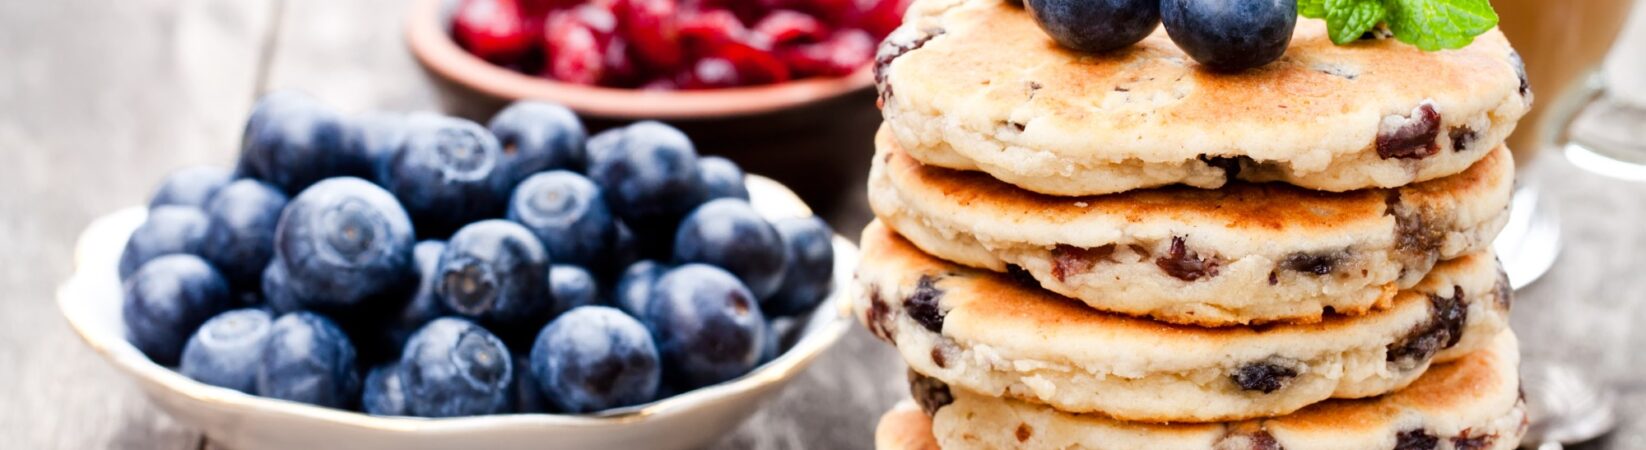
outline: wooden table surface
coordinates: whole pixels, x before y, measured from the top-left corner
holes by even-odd
[[[154,409],[137,389],[75,337],[55,309],[54,289],[70,273],[72,240],[93,217],[144,201],[157,181],[172,168],[201,163],[228,165],[236,155],[242,121],[256,92],[279,87],[301,88],[346,110],[435,110],[434,88],[401,43],[400,26],[405,0],[233,0],[27,1],[0,1],[0,449],[212,449],[209,439]],[[1646,318],[1646,186],[1587,175],[1557,157],[1545,157],[1524,177],[1545,186],[1547,198],[1561,209],[1568,245],[1554,272],[1521,293],[1513,318],[1528,357],[1569,361],[1590,368],[1621,387],[1622,428],[1585,448],[1646,449],[1646,361],[1641,356],[1646,334],[1638,324]],[[870,449],[873,426],[880,412],[903,396],[903,368],[889,349],[856,329],[786,391],[714,448],[805,449]],[[842,230],[855,230],[868,220],[862,204],[830,217]]]

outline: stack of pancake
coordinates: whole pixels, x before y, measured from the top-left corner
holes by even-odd
[[[909,366],[912,403],[887,412],[876,435],[880,448],[1187,449],[1513,449],[1526,428],[1518,383],[1516,338],[1507,328],[1511,290],[1489,245],[1508,217],[1515,163],[1502,143],[1531,103],[1519,58],[1495,29],[1462,49],[1427,53],[1392,40],[1369,39],[1341,46],[1332,44],[1321,21],[1301,19],[1286,57],[1268,66],[1233,74],[1210,73],[1191,61],[1160,30],[1134,47],[1099,56],[1058,48],[1020,7],[1005,0],[916,0],[901,28],[880,47],[876,77],[884,117],[869,183],[870,204],[879,219],[864,231],[852,312],[875,336],[895,346]]]

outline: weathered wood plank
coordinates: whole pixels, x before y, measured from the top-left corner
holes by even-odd
[[[190,163],[227,164],[233,157],[240,126],[259,78],[257,63],[275,0],[222,2],[209,0],[110,2],[73,1],[0,3],[0,92],[0,204],[0,332],[0,437],[0,448],[82,448],[189,449],[201,447],[198,435],[154,410],[133,386],[95,356],[57,318],[51,290],[70,270],[70,245],[82,224],[99,213],[140,201],[167,170]],[[1624,428],[1587,448],[1646,448],[1646,361],[1637,356],[1646,339],[1638,324],[1646,318],[1646,278],[1638,275],[1646,247],[1646,186],[1590,176],[1555,157],[1534,166],[1527,179],[1542,183],[1550,202],[1562,209],[1568,247],[1551,275],[1521,293],[1513,317],[1528,359],[1555,359],[1592,367],[1625,389],[1619,395]],[[344,2],[286,0],[263,85],[304,89],[346,110],[425,110],[436,108],[434,89],[399,39],[403,2],[391,0]],[[856,330],[771,404],[714,448],[802,449],[869,448],[877,414],[904,395],[902,365],[886,346]],[[862,212],[835,223],[862,223]]]
[[[55,285],[70,273],[72,240],[88,220],[113,209],[144,201],[152,187],[170,169],[190,164],[227,164],[237,148],[240,118],[247,109],[254,77],[258,43],[262,41],[271,3],[263,0],[225,2],[206,0],[105,2],[74,0],[47,2],[0,2],[0,95],[0,223],[0,325],[0,423],[0,448],[35,449],[155,449],[194,448],[199,436],[154,410],[135,387],[76,338],[60,318],[53,298]]]
[[[1646,323],[1646,276],[1641,276],[1646,244],[1646,184],[1626,182],[1590,174],[1569,164],[1560,154],[1545,154],[1521,180],[1542,186],[1548,202],[1559,210],[1566,246],[1553,269],[1544,278],[1517,293],[1511,325],[1520,339],[1524,362],[1555,361],[1593,370],[1601,379],[1617,386],[1620,428],[1604,438],[1575,448],[1596,449],[1646,449],[1646,364],[1639,350],[1646,347],[1646,333],[1639,324]]]
[[[405,10],[412,2],[393,0],[362,0],[343,2],[323,0],[284,0],[264,87],[268,89],[293,88],[307,92],[346,111],[388,110],[393,111],[432,111],[438,109],[436,90],[404,43],[402,29]]]

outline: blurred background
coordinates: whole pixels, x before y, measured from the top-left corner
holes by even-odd
[[[877,113],[865,55],[856,55],[862,36],[830,37],[827,60],[851,62],[843,68],[811,67],[782,55],[783,76],[742,72],[741,60],[731,59],[742,78],[716,80],[713,67],[690,66],[688,79],[670,75],[667,87],[648,77],[584,80],[610,88],[581,87],[530,52],[504,62],[449,40],[453,9],[434,0],[211,0],[51,1],[0,0],[0,406],[0,449],[216,449],[202,434],[170,420],[69,330],[53,302],[55,287],[73,271],[72,244],[85,224],[103,214],[145,201],[160,178],[172,169],[195,164],[231,165],[247,112],[258,93],[279,88],[298,88],[345,111],[442,111],[483,120],[508,99],[525,96],[554,98],[582,111],[596,130],[644,117],[666,119],[691,133],[704,153],[729,155],[751,172],[774,176],[797,190],[843,234],[853,238],[870,217],[862,193]],[[1512,142],[1521,166],[1516,220],[1498,246],[1520,291],[1513,318],[1529,365],[1559,365],[1607,401],[1573,405],[1580,412],[1615,406],[1615,430],[1577,448],[1646,449],[1646,442],[1646,308],[1646,80],[1646,16],[1626,0],[1495,0],[1504,28],[1525,59],[1538,102]],[[782,394],[714,448],[813,449],[869,448],[877,415],[905,395],[902,367],[888,348],[854,326],[848,336]],[[863,30],[876,42],[885,32],[872,23],[875,3],[856,2]],[[689,95],[654,89],[709,88]]]

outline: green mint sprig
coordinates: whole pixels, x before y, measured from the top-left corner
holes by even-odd
[[[1499,19],[1488,0],[1298,0],[1298,12],[1304,17],[1324,19],[1327,23],[1330,37],[1335,44],[1344,45],[1359,39],[1361,35],[1381,23],[1385,24],[1396,39],[1425,51],[1461,48],[1471,43],[1475,37],[1495,27]]]

